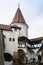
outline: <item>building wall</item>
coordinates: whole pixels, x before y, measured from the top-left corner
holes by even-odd
[[[16,32],[15,29],[15,28],[10,29],[13,31],[11,31],[3,30],[3,33],[5,36],[4,40],[5,38],[4,42],[5,40],[5,51],[3,52],[8,53],[10,53],[13,57],[13,53],[18,51],[18,49],[20,49],[24,50],[25,53],[27,53],[27,49],[25,48],[18,48],[18,37],[23,36],[28,37],[28,28],[26,24],[20,23],[16,23],[13,25],[16,25],[22,28],[21,29],[20,31],[18,28]],[[14,37],[15,41],[13,43],[13,39]],[[6,65],[7,62],[5,60],[5,65]],[[9,41],[9,38],[11,38],[11,41]]]
[[[20,49],[25,50],[23,51],[27,53],[27,49],[25,48],[18,48],[18,38],[20,34],[19,35],[20,31],[18,28],[16,32],[14,28],[12,28],[12,31],[9,31],[3,30],[3,33],[5,37],[4,40],[5,38],[4,42],[5,40],[5,53],[10,53],[13,57],[13,53],[18,51],[18,49]],[[5,65],[11,65],[13,63],[11,62],[4,61]],[[13,43],[12,39],[15,38],[15,41]],[[9,41],[9,38],[11,38],[11,41]]]
[[[13,52],[17,52],[18,48],[18,40],[19,30],[18,28],[16,32],[13,28],[12,31],[5,31],[4,29],[3,33],[5,36],[5,52],[9,53],[13,55]],[[14,37],[15,41],[13,43],[13,39]],[[11,41],[9,41],[9,38],[11,38]]]
[[[23,36],[27,37],[28,36],[28,32],[27,25],[26,24],[16,23],[18,24],[14,23],[18,26],[22,28],[21,29],[20,31],[18,28],[16,32],[14,28],[12,28],[12,31],[9,31],[3,30],[3,34],[5,35],[5,52],[8,53],[12,54],[13,56],[13,52],[17,52],[18,50],[18,37]],[[27,53],[27,49],[25,48],[20,48],[23,50]],[[12,39],[15,38],[15,41],[13,43]],[[9,41],[9,38],[11,38],[11,41]]]
[[[19,35],[19,36],[23,36],[28,37],[28,26],[26,24],[22,23],[14,23],[12,24],[11,23],[11,27],[13,25],[17,25],[17,26],[21,27],[21,29]]]
[[[3,50],[3,46],[2,35],[2,31],[0,29],[0,65],[4,65],[4,59]]]
[[[32,62],[33,60],[31,59],[35,58],[36,63],[38,60],[38,58],[36,54],[29,51],[28,52],[28,56],[27,59],[28,57],[28,62]]]

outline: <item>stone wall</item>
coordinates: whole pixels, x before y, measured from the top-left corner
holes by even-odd
[[[3,46],[2,35],[2,30],[0,30],[0,65],[4,65],[4,59],[3,50]]]

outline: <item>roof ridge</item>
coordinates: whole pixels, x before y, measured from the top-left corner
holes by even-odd
[[[21,8],[18,8],[14,17],[11,24],[14,23],[25,23],[26,24],[25,20],[20,9]]]
[[[39,37],[31,39],[32,40],[39,40],[43,39],[43,37]]]

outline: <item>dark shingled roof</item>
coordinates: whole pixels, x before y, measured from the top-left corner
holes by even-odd
[[[31,39],[33,41],[38,41],[43,40],[43,37],[40,37]]]
[[[33,45],[38,44],[40,44],[43,39],[43,37],[38,37],[36,38],[30,39]]]

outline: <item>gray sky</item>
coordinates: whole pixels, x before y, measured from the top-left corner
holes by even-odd
[[[14,16],[18,7],[18,3],[20,3],[20,8],[25,19],[25,20],[29,26],[28,33],[28,37],[30,38],[34,38],[43,36],[43,0],[0,0],[0,24],[10,24],[11,23]]]

